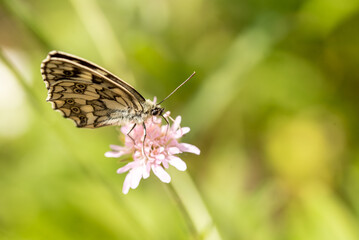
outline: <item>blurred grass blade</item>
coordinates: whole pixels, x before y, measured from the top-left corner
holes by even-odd
[[[43,113],[43,110],[40,104],[39,105],[39,100],[36,96],[36,94],[34,90],[29,86],[25,79],[21,74],[20,72],[5,54],[2,48],[0,48],[0,59],[4,64],[11,72],[13,74],[24,91],[31,104],[30,104],[34,109],[40,113]]]
[[[203,81],[203,85],[192,101],[187,110],[183,115],[188,116],[192,116],[191,121],[191,129],[195,132],[200,130],[204,131],[207,129],[220,118],[222,117],[226,109],[237,94],[239,90],[241,82],[241,78],[263,60],[271,50],[272,46],[281,38],[286,31],[286,25],[282,20],[280,21],[276,18],[270,17],[270,18],[261,19],[246,31],[240,34],[234,41],[232,45],[228,48],[228,52],[221,66],[210,75],[209,79]],[[205,105],[210,107],[210,111],[200,111]]]
[[[315,0],[311,1],[306,1],[303,5],[300,13],[298,14],[301,16],[300,27],[306,31],[310,31],[310,34],[315,35],[320,35],[325,36],[332,32],[339,25],[347,19],[356,14],[358,10],[359,6],[359,1],[355,0],[344,0],[340,1],[330,0]]]
[[[103,61],[106,66],[114,68],[117,66],[126,66],[126,58],[123,49],[119,43],[116,36],[114,32],[111,28],[110,24],[100,9],[95,0],[70,0],[70,1],[93,41]],[[121,71],[126,78],[126,81],[133,81],[133,75],[129,73],[127,68],[124,67]]]
[[[174,169],[169,169],[172,179],[171,184],[174,190],[177,194],[181,201],[185,209],[195,228],[195,232],[199,235],[199,239],[214,240],[222,239],[221,238],[213,220],[206,207],[196,187],[191,178],[187,172],[177,172],[172,170]]]
[[[19,20],[24,26],[40,44],[44,49],[44,50],[48,51],[50,49],[54,49],[52,45],[45,36],[47,35],[43,33],[43,32],[37,25],[34,21],[34,19],[31,15],[33,14],[26,8],[25,4],[21,4],[16,0],[2,0],[1,2],[0,0],[0,5],[11,15],[15,18]]]

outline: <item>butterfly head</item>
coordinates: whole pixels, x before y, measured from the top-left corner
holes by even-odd
[[[163,112],[164,112],[164,108],[157,106],[155,106],[151,111],[151,115],[154,116],[162,116]]]

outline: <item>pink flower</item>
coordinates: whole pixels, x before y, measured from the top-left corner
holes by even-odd
[[[143,141],[144,131],[143,126],[137,125],[130,134],[133,140],[127,135],[133,124],[126,125],[121,127],[121,131],[125,136],[125,146],[110,145],[112,151],[104,153],[106,157],[113,157],[117,158],[127,154],[132,154],[133,160],[124,166],[118,169],[117,173],[123,173],[129,171],[125,179],[122,192],[126,195],[130,188],[135,189],[139,184],[140,180],[148,178],[151,170],[163,182],[168,183],[172,180],[170,176],[165,170],[171,165],[181,171],[185,171],[187,167],[185,162],[180,158],[175,155],[177,154],[187,152],[193,153],[199,155],[200,151],[196,146],[186,143],[179,143],[178,141],[182,136],[190,131],[190,128],[186,127],[180,127],[181,118],[179,115],[170,127],[166,125],[161,125],[162,122],[160,118],[153,116],[145,122],[147,133],[144,145],[144,152],[143,149]],[[169,117],[169,111],[164,115]]]

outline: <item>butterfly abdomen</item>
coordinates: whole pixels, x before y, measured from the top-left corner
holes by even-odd
[[[151,114],[151,110],[155,108],[156,106],[157,105],[152,102],[153,101],[147,100],[143,104],[143,109],[139,110],[135,110],[131,108],[118,110],[120,109],[112,109],[110,113],[109,111],[106,116],[101,117],[96,120],[97,124],[93,127],[98,127],[110,125],[121,125],[130,123],[137,124],[141,124],[147,120],[148,118],[152,116]]]
[[[118,111],[114,110],[109,116],[109,118],[107,124],[111,122],[112,123],[114,123],[110,125],[120,125],[124,124],[133,123],[140,124],[147,120],[150,116],[150,114],[145,112],[139,111],[135,111],[131,110],[127,111],[123,110]]]

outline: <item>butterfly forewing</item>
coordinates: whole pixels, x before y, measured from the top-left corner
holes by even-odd
[[[128,114],[129,110],[142,111],[145,100],[134,88],[106,70],[90,62],[72,55],[55,51],[51,51],[41,66],[42,75],[48,90],[48,101],[52,102],[53,109],[60,111],[65,117],[73,120],[78,127],[94,128],[104,126],[113,125],[117,125],[121,119],[121,114]]]

